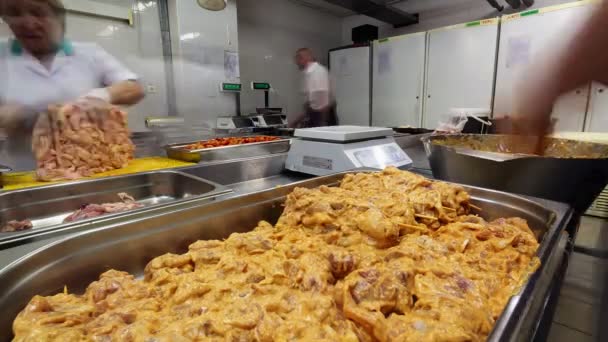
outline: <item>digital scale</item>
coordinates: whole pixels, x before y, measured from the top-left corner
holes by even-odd
[[[276,114],[252,114],[248,116],[228,116],[218,117],[216,121],[216,125],[218,129],[227,129],[232,130],[236,129],[259,128],[280,128],[287,127],[287,115],[280,113]]]
[[[287,127],[287,115],[283,114],[283,108],[257,108],[255,114],[250,114],[249,116],[252,120],[255,126],[259,128],[278,128]]]
[[[220,90],[225,93],[235,93],[237,104],[237,113],[233,116],[221,116],[216,119],[216,130],[221,133],[248,133],[253,132],[257,129],[267,129],[287,127],[287,115],[283,114],[282,108],[269,108],[269,93],[273,86],[267,82],[251,82],[251,89],[255,91],[264,91],[264,108],[257,108],[255,113],[245,116],[241,116],[240,103],[240,94],[243,86],[239,83],[226,83],[224,82],[220,84]]]
[[[389,128],[366,127],[360,126],[333,126],[327,127],[300,129],[295,130],[294,136],[300,139],[293,139],[286,163],[286,168],[290,170],[320,176],[365,167],[369,168],[380,169],[390,166],[401,168],[406,168],[413,163],[410,157],[398,146],[393,137],[394,131]]]
[[[219,130],[242,130],[253,129],[255,126],[252,119],[247,117],[239,116],[221,116],[216,119],[216,128]]]

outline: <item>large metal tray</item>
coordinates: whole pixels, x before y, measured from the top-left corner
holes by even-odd
[[[245,158],[289,152],[291,139],[280,139],[273,141],[227,146],[195,150],[190,150],[184,147],[197,142],[192,142],[167,145],[165,149],[168,157],[174,159],[190,162],[211,162]]]
[[[50,295],[62,292],[65,285],[73,293],[80,293],[103,272],[113,268],[141,276],[146,265],[152,258],[168,253],[185,253],[190,244],[198,240],[227,238],[231,233],[250,231],[261,219],[275,223],[281,213],[286,196],[297,186],[310,188],[322,185],[336,185],[345,174],[338,174],[313,179],[249,195],[195,207],[176,207],[170,211],[111,225],[99,226],[91,230],[40,249],[0,270],[0,307],[4,310],[0,320],[0,341],[12,338],[11,327],[12,321],[35,294]],[[474,199],[474,203],[483,208],[483,216],[487,219],[502,217],[517,216],[527,219],[531,227],[542,241],[538,252],[542,265],[520,292],[511,299],[489,339],[493,341],[526,340],[538,319],[538,312],[542,311],[552,278],[564,254],[566,237],[564,233],[565,225],[570,219],[571,211],[567,205],[540,199],[538,203],[518,196],[480,188],[466,187]]]
[[[156,171],[131,175],[65,183],[35,188],[4,192],[0,192],[0,224],[13,220],[32,220],[33,228],[25,231],[8,233],[0,233],[0,249],[4,245],[13,243],[59,230],[63,231],[80,226],[89,224],[94,220],[106,220],[155,208],[172,203],[183,201],[190,201],[219,195],[232,191],[226,187],[203,179],[198,177],[175,171]],[[127,212],[101,216],[96,218],[69,223],[63,223],[64,219],[83,205],[93,203],[98,204],[116,202],[120,201],[117,193],[126,192],[145,207]]]
[[[433,142],[450,136],[439,135],[422,138],[434,177],[441,180],[466,184],[508,192],[544,198],[572,205],[580,215],[585,212],[608,183],[608,158],[600,159],[581,159],[544,157],[529,155],[497,153],[480,151],[457,147],[441,145]],[[495,135],[457,135],[456,137],[472,137],[481,141],[495,139]],[[598,149],[608,150],[608,145],[598,145]]]

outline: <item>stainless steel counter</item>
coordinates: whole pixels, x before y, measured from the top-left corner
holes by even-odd
[[[232,193],[219,196],[216,200],[226,200],[236,197],[290,184],[312,178],[312,176],[289,172],[284,169],[287,153],[255,158],[250,158],[226,162],[209,163],[178,169],[182,172],[196,176],[227,186],[232,189]],[[58,243],[66,238],[82,233],[82,230],[40,238],[34,238],[24,244],[12,246],[0,251],[0,269],[45,246]],[[413,171],[429,176],[432,176],[425,152],[419,136],[395,136],[396,141],[413,160]],[[517,330],[534,331],[536,323],[544,308],[545,299],[547,291],[544,287],[542,291],[527,291],[523,297],[528,298],[538,298],[538,300],[530,301],[523,312],[515,311],[519,314],[534,318],[527,322],[532,324],[517,322],[524,325]],[[552,281],[553,271],[562,261],[558,254],[563,253],[567,239],[566,234],[560,234],[558,248],[552,253],[558,257],[551,257],[550,272],[543,272],[542,276],[535,277],[534,282],[544,283]],[[502,332],[512,330],[512,322],[500,321],[496,330]],[[535,199],[543,208],[549,208],[557,204],[548,201]],[[559,216],[566,222],[571,214],[563,209]],[[141,220],[140,216],[132,220]],[[565,262],[567,266],[567,257]]]
[[[298,174],[293,174],[285,173],[264,178],[251,180],[232,184],[227,184],[229,188],[233,189],[234,192],[219,196],[216,200],[224,200],[276,187],[287,185],[292,183],[310,178],[304,175]],[[0,269],[28,254],[40,248],[58,241],[78,233],[68,233],[55,235],[48,238],[37,239],[33,239],[30,243],[17,245],[8,249],[0,250]]]
[[[6,318],[0,321],[0,340],[10,338],[10,320],[34,294],[56,293],[66,286],[74,292],[80,292],[102,272],[110,268],[124,270],[137,276],[143,274],[143,270],[150,258],[167,252],[180,253],[193,241],[203,239],[222,239],[232,233],[246,231],[260,220],[275,221],[280,214],[285,197],[296,186],[316,187],[322,185],[335,185],[342,179],[343,173],[314,179],[297,184],[202,206],[183,205],[170,212],[157,213],[151,216],[134,218],[113,225],[98,227],[89,234],[80,234],[72,239],[63,240],[56,245],[41,251],[0,272],[0,281],[4,286],[4,290],[0,295],[0,305],[6,313]],[[525,218],[542,242],[538,251],[541,267],[525,285],[521,292],[511,298],[488,340],[493,341],[520,340],[530,340],[552,281],[556,269],[561,262],[566,243],[566,237],[563,233],[571,212],[566,205],[542,200],[535,203],[520,197],[490,190],[468,187],[467,191],[471,194],[474,203],[483,208],[483,216],[488,220],[506,216],[515,216]],[[268,182],[252,180],[244,183],[279,184],[278,179],[293,180],[300,176],[291,174],[284,177],[276,177]],[[245,190],[251,187],[236,186]]]
[[[163,209],[170,205],[185,201],[203,203],[231,190],[226,187],[192,175],[173,170],[163,170],[97,179],[93,179],[53,184],[47,186],[0,192],[0,222],[20,221],[26,219],[32,224],[31,229],[0,233],[0,250],[7,245],[12,245],[35,236],[50,234],[59,231],[85,230],[91,226],[92,221],[116,219],[122,215],[130,215],[140,211],[150,211]],[[121,193],[126,194],[129,199],[136,201],[139,206],[124,211],[118,210],[94,217],[80,213],[77,219],[69,219],[70,215],[90,204],[96,204],[120,202],[125,200]]]
[[[243,159],[226,162],[207,163],[179,169],[180,171],[212,181],[231,188],[234,192],[217,197],[216,200],[223,200],[293,183],[311,178],[312,176],[287,171],[283,168],[288,154],[284,153],[261,157]],[[40,248],[82,231],[74,232],[59,232],[55,235],[39,238],[33,238],[19,245],[14,245],[0,251],[0,269],[12,262]],[[427,176],[432,176],[421,140],[421,136],[405,135],[395,135],[396,141],[413,160],[413,171],[421,173]]]
[[[432,176],[431,168],[421,139],[426,136],[430,136],[431,134],[412,135],[406,134],[399,134],[399,133],[394,136],[395,140],[400,147],[404,150],[413,161],[412,170],[419,173],[423,174],[426,176]]]
[[[293,183],[311,178],[312,176],[284,171],[284,164],[287,154],[280,154],[271,156],[239,160],[230,162],[201,165],[178,169],[185,173],[201,177],[231,188],[234,192],[216,197],[216,200],[223,200]],[[48,237],[33,238],[24,243],[16,244],[0,251],[0,269],[22,257],[42,247],[83,231],[59,232]]]

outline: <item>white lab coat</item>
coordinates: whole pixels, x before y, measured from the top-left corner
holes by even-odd
[[[65,41],[53,61],[50,69],[45,68],[39,61],[28,53],[14,40],[0,42],[0,105],[18,105],[26,109],[25,119],[29,130],[19,136],[9,136],[4,151],[0,155],[1,164],[5,164],[19,170],[33,169],[35,165],[30,145],[31,131],[36,120],[38,113],[45,111],[49,104],[57,104],[75,100],[95,88],[106,87],[121,81],[137,79],[137,76],[99,46],[92,43],[73,43]]]
[[[303,90],[306,102],[304,108],[307,120],[306,125],[309,127],[317,127],[337,124],[337,119],[335,103],[333,96],[332,84],[328,70],[323,66],[317,62],[313,62],[308,65],[304,72],[304,79]]]
[[[306,102],[313,110],[321,110],[330,105],[331,99],[331,84],[328,70],[323,66],[316,62],[312,62],[304,71],[304,78],[303,91]]]

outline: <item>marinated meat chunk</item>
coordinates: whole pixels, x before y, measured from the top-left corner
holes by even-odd
[[[331,272],[335,279],[342,279],[345,277],[355,269],[357,265],[357,259],[354,253],[351,253],[345,250],[336,249],[330,252],[328,258],[330,265]]]
[[[224,250],[224,246],[222,242],[215,240],[211,240],[209,241],[199,241],[189,246],[189,250],[191,254],[196,267],[203,267],[206,265],[210,265],[217,264],[220,260]]]
[[[411,310],[412,302],[410,291],[407,286],[407,282],[403,282],[403,279],[397,279],[392,272],[384,268],[371,268],[357,271],[348,276],[345,281],[343,286],[344,296],[344,302],[343,306],[345,315],[349,318],[362,325],[370,334],[375,335],[379,334],[375,330],[381,323],[385,317],[393,313],[402,314]]]

